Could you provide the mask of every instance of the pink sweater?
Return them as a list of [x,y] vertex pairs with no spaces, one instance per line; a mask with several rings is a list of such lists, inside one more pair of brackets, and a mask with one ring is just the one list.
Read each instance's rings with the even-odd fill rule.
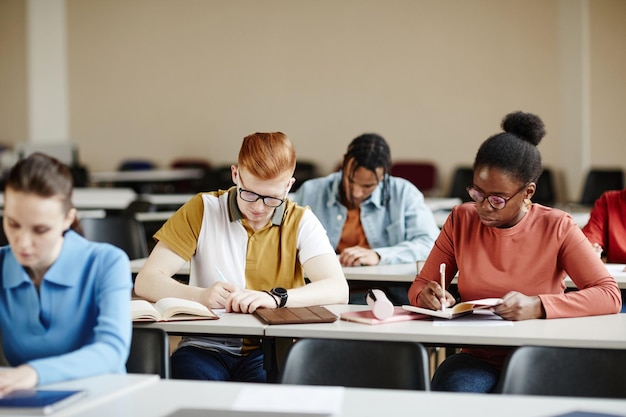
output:
[[[458,270],[458,287],[462,301],[493,297],[502,297],[510,291],[517,291],[527,295],[538,295],[543,303],[547,318],[555,318],[610,314],[619,312],[621,307],[621,295],[618,287],[578,226],[573,221],[570,215],[560,210],[533,204],[520,222],[513,227],[502,229],[484,226],[477,215],[474,202],[469,202],[455,207],[448,218],[422,270],[409,289],[409,301],[416,306],[419,294],[429,280],[439,280],[439,264],[446,263],[447,286]],[[500,349],[496,351],[471,349],[463,351],[474,354],[499,366],[507,352]],[[565,293],[564,277],[567,273],[580,290]]]
[[626,263],[626,189],[615,191],[608,191],[602,194],[600,198],[596,201],[590,215],[589,221],[582,230],[590,242],[599,244],[603,247],[606,254],[607,263]]

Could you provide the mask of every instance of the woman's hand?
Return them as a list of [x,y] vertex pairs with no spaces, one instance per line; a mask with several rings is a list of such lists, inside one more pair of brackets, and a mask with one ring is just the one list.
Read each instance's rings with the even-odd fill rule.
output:
[[2,396],[19,389],[30,389],[36,386],[38,382],[38,375],[34,368],[28,365],[20,365],[20,366],[0,371],[0,395]]
[[506,294],[503,298],[503,302],[492,309],[493,311],[504,319],[515,321],[531,319],[545,318],[545,313],[542,302],[538,296],[527,296],[521,293],[513,291]]
[[451,307],[457,302],[452,295],[441,287],[439,283],[435,281],[430,281],[421,291],[418,298],[418,303],[420,307],[422,307],[434,310],[442,310],[442,300],[445,299],[446,307]]

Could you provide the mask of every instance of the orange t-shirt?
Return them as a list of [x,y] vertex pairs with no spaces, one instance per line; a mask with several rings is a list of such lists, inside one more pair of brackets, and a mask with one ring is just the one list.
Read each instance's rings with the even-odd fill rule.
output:
[[336,253],[340,254],[344,249],[355,246],[360,246],[366,248],[370,248],[362,225],[360,219],[360,207],[348,210],[346,220],[343,227],[339,242],[336,249]]
[[[500,298],[512,290],[530,296],[539,295],[546,313],[546,319],[610,314],[619,312],[621,307],[621,297],[619,288],[579,227],[568,214],[560,210],[533,204],[519,223],[509,228],[496,228],[483,225],[476,211],[475,203],[469,202],[455,207],[449,216],[423,268],[409,289],[409,301],[416,306],[419,294],[430,280],[440,280],[439,267],[442,262],[446,264],[447,286],[458,270],[458,288],[462,301],[493,297]],[[463,349],[497,366],[501,365],[506,352],[501,349]],[[566,293],[564,279],[567,273],[579,290]]]

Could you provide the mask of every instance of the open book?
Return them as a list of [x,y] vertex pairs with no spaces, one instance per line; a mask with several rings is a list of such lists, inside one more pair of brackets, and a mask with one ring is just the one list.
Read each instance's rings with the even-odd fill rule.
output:
[[393,315],[386,319],[382,320],[376,318],[373,314],[371,310],[354,311],[344,312],[339,315],[342,320],[355,322],[372,325],[397,322],[402,321],[421,319],[426,318],[426,316],[421,314],[416,314],[401,307],[395,305]]
[[171,321],[216,319],[220,318],[212,310],[200,303],[194,301],[173,297],[161,298],[157,303],[151,303],[142,299],[135,299],[131,301],[131,317],[133,321]]
[[470,314],[475,310],[490,308],[499,304],[503,301],[501,298],[485,298],[487,299],[482,299],[458,303],[451,307],[449,307],[444,310],[434,310],[408,305],[403,305],[402,308],[412,312],[424,314],[435,317],[450,319],[465,315]]

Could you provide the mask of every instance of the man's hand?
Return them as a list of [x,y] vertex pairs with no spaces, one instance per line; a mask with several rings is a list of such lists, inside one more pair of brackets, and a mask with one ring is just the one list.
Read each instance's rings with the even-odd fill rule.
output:
[[380,261],[380,256],[374,250],[358,246],[352,246],[354,247],[347,248],[342,251],[339,257],[339,260],[342,266],[350,266],[373,265],[377,265]]

